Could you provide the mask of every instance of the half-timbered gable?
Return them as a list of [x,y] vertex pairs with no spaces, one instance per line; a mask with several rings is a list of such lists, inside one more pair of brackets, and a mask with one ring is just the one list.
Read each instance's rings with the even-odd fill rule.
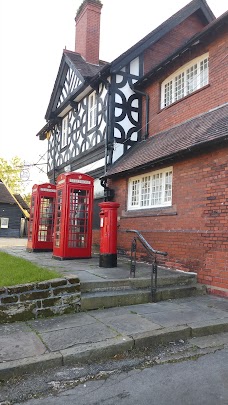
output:
[[75,51],[64,50],[58,73],[45,118],[48,122],[37,135],[42,139],[48,138],[48,178],[54,183],[58,175],[64,171],[80,171],[91,175],[97,179],[103,175],[107,169],[125,154],[133,146],[143,139],[147,139],[149,132],[148,116],[144,119],[142,106],[145,99],[147,115],[149,106],[148,95],[134,85],[155,65],[172,53],[176,49],[196,34],[215,18],[205,0],[194,0],[187,5],[133,46],[110,63],[99,61],[99,55],[100,15],[102,6],[100,0],[84,0],[76,15],[76,34]]

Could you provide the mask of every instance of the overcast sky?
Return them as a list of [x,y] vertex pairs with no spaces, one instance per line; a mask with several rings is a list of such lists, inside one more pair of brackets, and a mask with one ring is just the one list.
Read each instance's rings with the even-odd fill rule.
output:
[[[0,156],[8,160],[17,155],[29,163],[36,163],[46,151],[47,147],[46,141],[39,141],[35,134],[47,123],[44,118],[60,63],[63,49],[74,50],[75,30],[75,19],[76,11],[83,0],[0,0],[0,52],[1,56],[0,71],[0,97],[1,119],[0,144]],[[188,0],[142,0],[138,1],[128,0],[102,0],[100,59],[110,62],[189,2]],[[217,18],[227,10],[227,0],[208,0],[208,4]],[[46,181],[46,176],[38,176],[38,169],[32,169],[30,175],[30,183]]]

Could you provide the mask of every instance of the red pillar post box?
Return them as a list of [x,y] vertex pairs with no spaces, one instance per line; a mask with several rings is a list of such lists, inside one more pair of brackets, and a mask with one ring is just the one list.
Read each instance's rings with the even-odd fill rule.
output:
[[31,201],[30,210],[30,216],[28,230],[28,234],[27,251],[51,251],[53,248],[53,238],[54,216],[55,208],[56,190],[56,186],[52,184],[48,183],[44,183],[39,185],[35,184],[32,189]]
[[58,176],[56,188],[56,205],[54,231],[53,258],[62,260],[64,259],[91,258],[92,243],[92,221],[93,201],[94,179],[89,176],[84,174],[71,172],[72,173],[64,173]]
[[117,210],[120,204],[115,202],[103,202],[98,205],[101,207],[100,216],[100,250],[99,267],[106,267],[110,268],[113,267],[117,267]]

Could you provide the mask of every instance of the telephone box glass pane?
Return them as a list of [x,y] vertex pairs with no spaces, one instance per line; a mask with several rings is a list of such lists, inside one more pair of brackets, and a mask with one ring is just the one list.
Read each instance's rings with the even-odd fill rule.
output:
[[89,201],[89,190],[80,190],[73,188],[70,191],[70,196],[69,219],[69,227],[68,248],[86,248],[88,244],[88,223]]
[[30,214],[28,230],[28,240],[31,241],[32,241],[32,232],[34,217],[34,203],[35,199],[34,196],[32,196],[31,201]]
[[40,215],[39,222],[38,237],[38,241],[52,242],[53,238],[53,234],[54,214],[54,201],[53,197],[41,197],[40,206]]
[[57,198],[56,205],[57,203],[56,218],[55,236],[54,241],[55,239],[55,246],[58,247],[60,246],[61,232],[61,222],[62,204],[62,190],[58,190],[57,193]]

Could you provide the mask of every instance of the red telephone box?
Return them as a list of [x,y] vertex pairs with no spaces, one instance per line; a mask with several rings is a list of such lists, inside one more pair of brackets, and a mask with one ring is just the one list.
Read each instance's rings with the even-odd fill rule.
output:
[[92,220],[93,200],[94,178],[84,174],[71,172],[58,175],[56,189],[56,205],[54,231],[53,258],[60,259],[91,258],[92,241]]
[[103,202],[98,205],[101,207],[100,216],[100,250],[99,267],[106,267],[110,268],[113,267],[117,267],[117,210],[120,204],[115,202]]
[[44,183],[39,185],[35,184],[32,189],[30,212],[30,217],[28,229],[28,234],[27,251],[51,251],[53,248],[53,236],[54,216],[55,208],[56,190],[56,186],[52,184],[48,183]]

